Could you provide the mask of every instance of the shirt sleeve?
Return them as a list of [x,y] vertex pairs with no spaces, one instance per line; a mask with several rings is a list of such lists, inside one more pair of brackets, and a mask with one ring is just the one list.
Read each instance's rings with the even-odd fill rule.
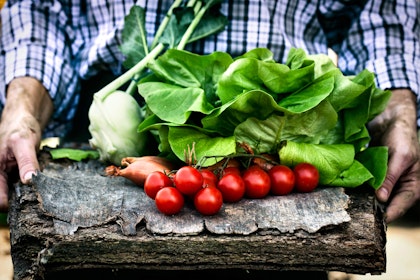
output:
[[69,122],[74,114],[77,100],[76,91],[79,83],[76,69],[73,64],[72,49],[73,34],[66,14],[59,1],[8,1],[1,11],[2,25],[1,48],[2,60],[4,64],[3,78],[0,82],[0,98],[4,105],[7,84],[14,78],[24,76],[30,76],[39,80],[48,91],[54,103],[54,114],[51,122],[64,123]]
[[346,74],[352,74],[357,73],[366,68],[375,73],[378,86],[383,89],[404,88],[409,88],[420,97],[420,54],[419,36],[420,32],[419,19],[417,15],[416,0],[396,1],[389,1],[369,0],[365,5],[356,21],[352,23],[348,35],[344,40],[339,50],[339,59],[338,64]]

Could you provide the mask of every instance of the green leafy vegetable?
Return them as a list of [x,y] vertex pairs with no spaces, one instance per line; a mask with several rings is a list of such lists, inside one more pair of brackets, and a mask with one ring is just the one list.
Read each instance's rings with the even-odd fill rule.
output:
[[[93,101],[89,109],[89,118],[90,122],[89,129],[92,137],[89,141],[92,147],[98,150],[101,160],[110,162],[117,165],[121,164],[121,158],[129,156],[133,157],[145,155],[147,151],[147,141],[150,137],[148,132],[138,132],[137,127],[144,119],[142,108],[132,95],[136,85],[136,80],[143,75],[149,64],[164,50],[174,48],[183,49],[186,44],[219,31],[226,25],[226,18],[211,8],[222,1],[206,1],[205,5],[200,1],[193,0],[188,2],[176,0],[167,12],[167,16],[158,30],[153,42],[150,47],[147,42],[145,24],[145,10],[139,6],[133,6],[126,17],[122,36],[123,44],[119,47],[126,56],[124,66],[128,68],[126,72],[94,94]],[[202,107],[201,103],[206,100],[204,96],[193,105],[186,107],[187,111],[204,108],[211,111],[212,106],[208,104]],[[197,90],[196,96],[184,96],[190,100],[198,98],[204,91]],[[124,85],[131,80],[126,92],[118,90]],[[175,114],[174,116],[180,118],[188,118],[190,113],[185,114]],[[171,105],[183,107],[182,102]],[[173,109],[168,111],[169,115],[177,112]],[[212,17],[208,16],[211,10]]]
[[[178,158],[185,159],[189,149],[195,151],[194,155],[198,160],[206,156],[212,156],[216,155],[225,156],[233,154],[236,152],[236,144],[234,136],[226,137],[211,137],[192,128],[178,126],[180,127],[170,127],[169,132],[168,139],[170,143],[174,143],[171,146],[172,150]],[[205,165],[214,165],[217,161],[208,160]]]
[[369,184],[377,189],[381,186],[384,181],[388,167],[387,163],[388,157],[388,148],[383,146],[377,147],[371,147],[362,151],[356,155],[356,160],[362,163],[364,167],[366,167],[373,176],[373,177],[369,179]]
[[[145,42],[144,11],[135,5],[125,21],[121,50],[128,59],[123,63],[128,68],[125,73],[95,94],[91,110],[98,112],[89,117],[98,122],[93,132],[106,131],[115,136],[107,137],[99,133],[97,137],[104,141],[118,135],[122,138],[140,138],[128,144],[144,147],[146,132],[154,136],[160,154],[170,159],[185,161],[190,157],[199,162],[203,157],[211,157],[215,160],[205,161],[208,166],[226,156],[238,153],[242,142],[257,154],[268,153],[279,155],[281,162],[291,166],[300,161],[307,161],[319,167],[321,184],[328,186],[355,187],[366,183],[377,189],[382,183],[386,174],[388,150],[384,147],[369,147],[370,136],[366,124],[384,110],[391,93],[375,87],[374,73],[364,70],[352,77],[344,76],[327,55],[308,55],[301,49],[291,48],[285,64],[276,62],[271,51],[265,48],[256,48],[235,58],[225,52],[216,52],[206,55],[199,55],[182,50],[186,44],[222,30],[226,24],[226,19],[219,11],[220,1],[183,1],[175,0],[150,46]],[[133,79],[127,90],[129,97],[136,87],[145,104],[141,111],[144,115],[134,114],[137,109],[117,111],[105,108],[104,102],[123,85]],[[122,133],[120,128],[112,126],[108,110],[120,115],[117,123],[127,122],[128,129]],[[107,157],[112,154],[113,149],[103,149]],[[126,151],[118,155],[137,156]]]
[[[130,11],[129,15],[125,17],[124,27],[122,33],[122,39],[124,43],[120,48],[123,53],[129,54],[123,63],[123,66],[128,69],[133,67],[142,59],[149,53],[149,50],[146,38],[145,19],[145,10],[137,6],[134,6]],[[133,32],[134,29],[138,32]]]
[[50,152],[52,159],[60,159],[67,158],[76,161],[80,161],[90,159],[98,159],[99,155],[98,151],[92,150],[70,149],[72,148],[54,148],[56,149],[51,149]]
[[286,141],[279,151],[280,163],[293,167],[300,162],[309,162],[318,168],[320,175],[320,185],[328,185],[343,171],[348,169],[353,163],[355,155],[354,147],[350,144],[315,144],[301,143],[290,141]]
[[326,55],[308,55],[301,49],[291,49],[286,64],[274,62],[271,51],[259,47],[234,59],[226,53],[217,52],[207,55],[199,55],[184,51],[172,50],[150,63],[151,75],[141,80],[138,86],[140,95],[145,99],[148,116],[138,127],[138,132],[159,131],[158,141],[160,150],[168,155],[172,154],[181,160],[185,160],[185,151],[193,146],[198,161],[205,156],[231,155],[239,152],[236,143],[246,143],[255,153],[278,153],[282,162],[292,165],[299,161],[308,161],[320,168],[322,185],[352,187],[366,183],[376,188],[383,182],[387,163],[387,150],[368,148],[370,138],[366,124],[384,110],[391,92],[377,89],[374,82],[374,74],[366,70],[353,77],[345,77]]

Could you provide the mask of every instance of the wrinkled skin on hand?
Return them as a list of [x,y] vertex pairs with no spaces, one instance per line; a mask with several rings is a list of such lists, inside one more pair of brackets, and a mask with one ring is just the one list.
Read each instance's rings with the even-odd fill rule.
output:
[[372,137],[372,145],[383,145],[389,148],[388,170],[384,183],[376,192],[377,199],[381,202],[386,204],[385,221],[389,223],[401,217],[413,206],[420,201],[420,148],[417,133],[417,126],[416,99],[414,95],[410,90],[402,89],[392,90],[392,96],[385,111],[368,124]]
[[28,183],[34,174],[39,168],[39,164],[37,158],[37,153],[41,139],[42,131],[47,123],[52,113],[53,105],[51,100],[46,90],[37,80],[27,77],[14,79],[9,85],[7,91],[7,100],[2,115],[0,125],[0,212],[5,212],[8,208],[8,178],[11,171],[18,166],[20,179],[24,183]]

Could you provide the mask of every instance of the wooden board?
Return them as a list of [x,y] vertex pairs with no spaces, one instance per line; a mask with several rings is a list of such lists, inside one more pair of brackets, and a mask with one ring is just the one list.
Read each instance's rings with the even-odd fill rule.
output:
[[363,187],[352,190],[337,188],[321,188],[312,194],[296,194],[285,197],[271,197],[261,200],[244,200],[239,203],[224,206],[218,215],[204,218],[188,205],[179,215],[170,217],[160,214],[155,208],[152,200],[146,197],[142,189],[123,178],[112,178],[103,176],[101,163],[91,161],[87,163],[51,162],[44,166],[43,172],[34,177],[32,185],[14,184],[11,194],[10,211],[11,247],[16,279],[43,279],[64,271],[83,271],[85,276],[90,271],[109,271],[106,275],[111,276],[129,271],[156,279],[156,272],[196,272],[217,273],[230,271],[239,279],[251,272],[258,273],[322,271],[340,271],[357,274],[378,274],[385,272],[386,258],[385,250],[386,230],[381,210],[371,189]]

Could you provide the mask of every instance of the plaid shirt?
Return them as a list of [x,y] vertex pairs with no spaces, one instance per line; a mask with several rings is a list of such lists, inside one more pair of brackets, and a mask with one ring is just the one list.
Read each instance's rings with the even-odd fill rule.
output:
[[[353,75],[366,68],[376,73],[378,86],[383,89],[396,88],[409,88],[418,95],[420,88],[420,27],[416,7],[416,0],[352,0],[336,0],[299,1],[273,0],[260,1],[254,0],[225,0],[221,7],[222,13],[228,17],[228,24],[225,30],[200,42],[188,45],[186,49],[201,54],[211,53],[216,50],[227,52],[235,56],[257,47],[270,48],[278,62],[284,62],[291,47],[303,48],[308,54],[327,53],[329,47],[339,55],[338,65],[345,75]],[[1,13],[2,28],[0,65],[5,68],[0,72],[0,103],[4,105],[6,85],[15,77],[28,75],[39,79],[47,89],[54,101],[55,112],[44,136],[62,136],[75,113],[81,79],[87,79],[103,71],[110,71],[116,75],[121,74],[124,57],[119,49],[124,18],[134,4],[145,7],[148,39],[150,43],[158,26],[172,2],[168,0],[155,1],[89,0],[58,1],[48,0],[20,1],[8,0]]]

